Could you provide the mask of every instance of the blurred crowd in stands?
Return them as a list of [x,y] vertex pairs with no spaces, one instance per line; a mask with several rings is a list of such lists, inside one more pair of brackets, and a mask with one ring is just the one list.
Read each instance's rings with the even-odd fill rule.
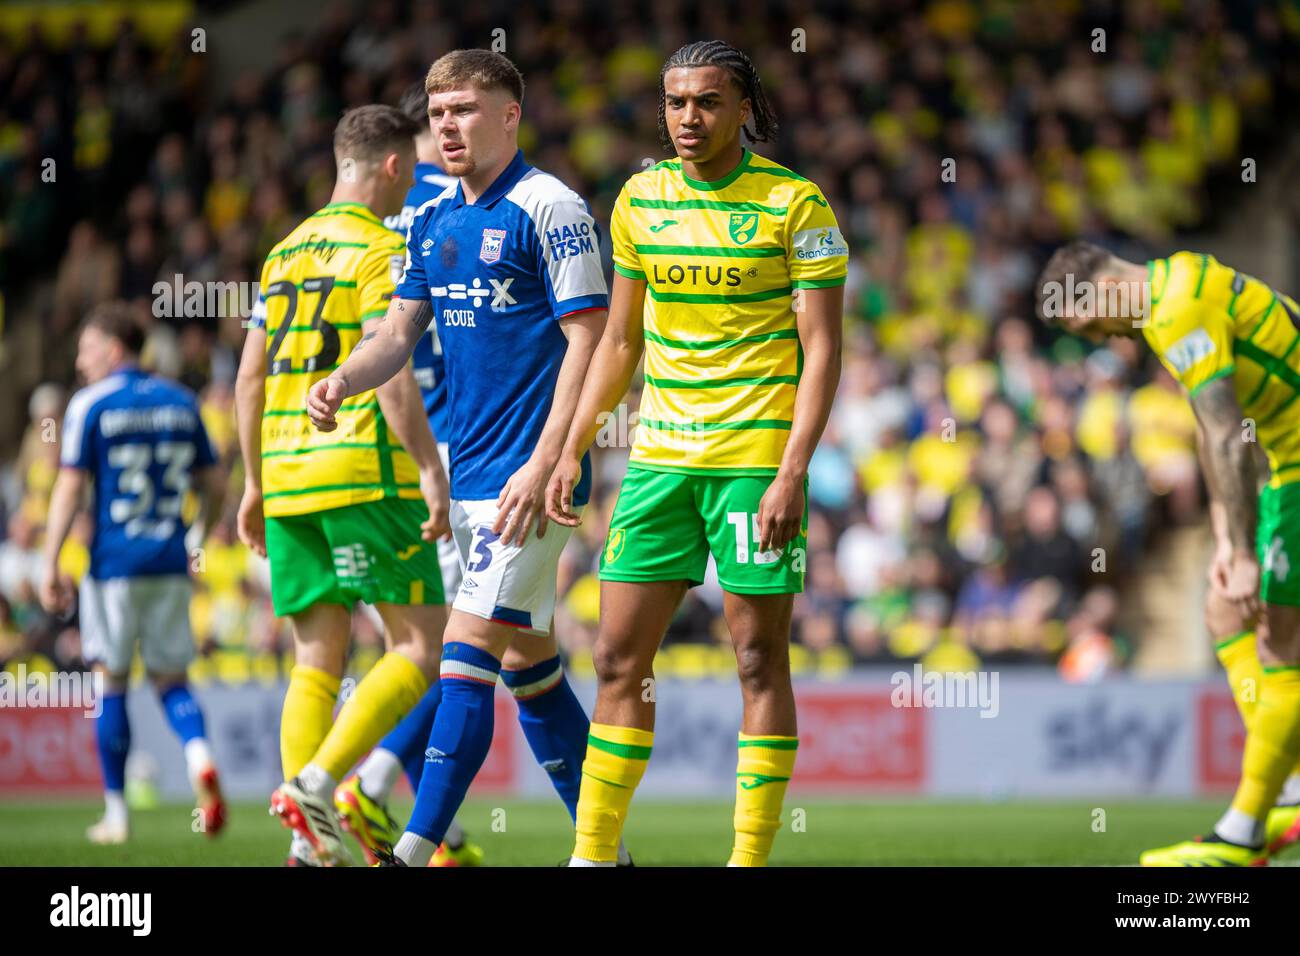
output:
[[[1242,148],[1266,155],[1300,94],[1300,16],[1293,7],[1231,2],[1038,2],[690,3],[664,0],[638,7],[570,0],[525,5],[371,2],[355,14],[350,4],[326,4],[275,45],[275,60],[217,85],[218,44],[194,54],[188,27],[172,43],[148,44],[126,18],[113,42],[0,37],[0,287],[6,292],[5,340],[35,335],[43,368],[20,368],[30,424],[3,458],[0,536],[0,662],[37,659],[69,667],[80,655],[74,621],[49,620],[33,596],[47,498],[57,466],[58,421],[72,389],[75,328],[93,304],[119,297],[134,303],[150,331],[147,362],[200,392],[207,427],[232,471],[228,514],[196,560],[195,630],[209,655],[197,668],[220,677],[275,676],[288,646],[287,627],[271,614],[265,568],[235,539],[233,514],[241,484],[231,391],[243,331],[238,307],[157,318],[156,282],[255,282],[266,251],[328,197],[335,177],[330,135],[342,109],[371,101],[394,102],[448,48],[491,45],[497,29],[527,82],[521,140],[527,158],[579,189],[602,225],[625,178],[659,157],[655,100],[660,63],[695,37],[724,37],[747,51],[761,72],[782,123],[777,139],[756,148],[822,185],[852,246],[842,384],[829,427],[811,469],[807,590],[796,602],[794,669],[800,673],[839,673],[856,665],[918,660],[932,668],[1028,663],[1056,666],[1070,680],[1091,680],[1123,668],[1137,638],[1119,625],[1123,591],[1159,526],[1202,518],[1191,415],[1175,384],[1131,342],[1100,350],[1048,334],[1031,316],[1029,284],[1055,244],[1083,234],[1142,258],[1174,249],[1181,229],[1213,229],[1240,184]],[[627,448],[598,448],[594,505],[563,559],[557,634],[580,672],[595,634],[599,588],[594,573]],[[665,641],[664,668],[682,674],[732,671],[716,579],[691,592]],[[70,578],[84,573],[89,526],[83,516],[62,558]],[[356,624],[364,655],[380,638],[361,613]],[[42,175],[52,157],[58,180]]]

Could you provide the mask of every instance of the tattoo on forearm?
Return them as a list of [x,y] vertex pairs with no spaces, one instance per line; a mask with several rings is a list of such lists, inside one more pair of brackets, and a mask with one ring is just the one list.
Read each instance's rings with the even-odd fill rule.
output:
[[[433,313],[430,303],[426,302],[419,302],[416,306],[414,313],[411,316],[411,321],[414,326],[419,329],[421,333],[428,327],[433,317]],[[407,311],[399,300],[398,308],[403,311]]]
[[1255,491],[1254,463],[1247,444],[1239,437],[1230,433],[1220,439],[1216,465],[1216,486],[1221,489],[1221,500],[1225,509],[1230,539],[1237,548],[1249,551],[1254,549],[1256,528],[1257,510]]
[[377,336],[377,332],[371,331],[364,334],[357,344],[352,349],[350,354],[354,355],[362,349],[369,342]]
[[1230,378],[1225,378],[1201,390],[1193,401],[1193,406],[1204,425],[1209,483],[1222,504],[1229,537],[1234,547],[1244,550],[1254,550],[1257,519],[1256,484],[1253,450],[1242,434],[1241,413]]

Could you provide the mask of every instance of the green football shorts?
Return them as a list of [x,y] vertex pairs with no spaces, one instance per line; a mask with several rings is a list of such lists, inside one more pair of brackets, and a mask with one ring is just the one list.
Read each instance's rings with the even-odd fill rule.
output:
[[1294,562],[1300,558],[1300,483],[1292,482],[1279,487],[1265,486],[1260,494],[1257,530],[1257,553],[1261,568],[1261,597],[1266,602],[1281,605],[1300,606],[1300,568]]
[[757,511],[773,476],[715,476],[661,472],[632,466],[627,472],[615,507],[600,566],[600,579],[608,581],[641,582],[686,580],[693,586],[703,582],[709,553],[714,556],[722,589],[736,594],[801,593],[806,565],[807,496],[800,535],[779,552],[758,552]]
[[387,498],[376,501],[335,508],[315,513],[266,518],[266,545],[270,565],[273,608],[277,616],[293,615],[321,602],[351,607],[357,601],[373,604],[382,602],[400,605],[443,605],[445,601],[436,544],[421,539],[421,523],[428,519],[427,506],[420,500]]

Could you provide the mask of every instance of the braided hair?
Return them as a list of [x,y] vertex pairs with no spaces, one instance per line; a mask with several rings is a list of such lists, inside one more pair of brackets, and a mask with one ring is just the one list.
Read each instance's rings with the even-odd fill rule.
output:
[[767,142],[777,131],[776,116],[756,70],[748,56],[738,49],[722,41],[711,40],[691,43],[681,47],[663,64],[659,78],[658,127],[661,143],[670,154],[674,148],[667,129],[665,114],[665,77],[668,71],[677,68],[719,67],[727,72],[742,90],[742,97],[750,99],[753,124],[753,130],[747,125],[742,128],[752,141]]

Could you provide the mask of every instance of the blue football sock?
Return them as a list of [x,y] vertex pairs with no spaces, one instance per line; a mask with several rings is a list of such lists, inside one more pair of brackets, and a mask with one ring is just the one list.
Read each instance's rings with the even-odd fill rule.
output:
[[206,737],[203,713],[186,684],[180,684],[171,687],[161,694],[160,700],[170,725],[183,744],[193,739]]
[[105,790],[112,792],[124,791],[126,762],[130,747],[130,727],[127,713],[125,693],[105,694],[102,700],[102,710],[96,721],[97,746],[104,778]]
[[519,719],[526,739],[537,761],[549,774],[553,785],[575,822],[577,804],[590,726],[588,718],[567,680],[558,656],[521,671],[502,671],[502,679],[515,697],[519,708]]
[[501,663],[487,652],[461,642],[450,642],[443,647],[441,667],[442,700],[436,711],[414,808],[406,830],[437,844],[442,842],[446,832],[489,750],[494,728],[494,694]]
[[418,791],[425,760],[425,752],[442,695],[441,681],[435,680],[416,706],[378,745],[379,749],[387,750],[397,756],[404,768],[414,793]]

